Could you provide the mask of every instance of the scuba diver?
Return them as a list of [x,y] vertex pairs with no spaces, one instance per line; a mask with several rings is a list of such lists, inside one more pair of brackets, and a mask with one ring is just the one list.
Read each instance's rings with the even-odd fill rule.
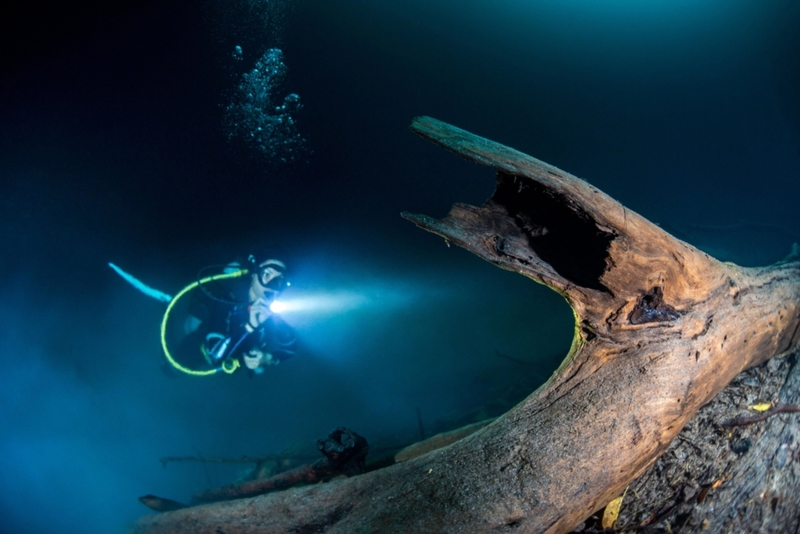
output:
[[164,353],[172,369],[194,376],[208,376],[222,371],[229,374],[244,366],[251,374],[261,374],[267,366],[276,365],[294,355],[296,351],[296,337],[294,331],[270,306],[287,286],[285,263],[269,254],[251,255],[243,262],[237,262],[218,267],[220,272],[213,273],[214,266],[202,268],[196,281],[188,285],[173,297],[145,284],[112,263],[107,264],[135,288],[150,297],[168,304],[161,323],[161,342]]
[[[295,355],[296,337],[293,329],[271,310],[270,306],[287,285],[286,266],[282,261],[265,255],[260,258],[250,255],[242,269],[238,263],[227,265],[221,274],[198,277],[198,281],[188,286],[171,301],[162,323],[162,342],[166,356],[173,367],[188,374],[207,375],[222,371],[230,374],[242,366],[254,374],[261,374],[267,366],[275,365]],[[177,302],[190,290],[194,290],[183,313],[186,317],[181,321],[171,320]]]

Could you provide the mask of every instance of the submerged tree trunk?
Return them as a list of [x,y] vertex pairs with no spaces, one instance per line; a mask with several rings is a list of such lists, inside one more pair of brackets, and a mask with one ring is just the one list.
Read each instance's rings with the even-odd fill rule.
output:
[[404,217],[504,269],[515,271],[559,291],[575,311],[576,329],[571,352],[549,381],[508,413],[476,433],[449,446],[393,466],[352,478],[258,497],[201,506],[143,518],[133,530],[140,533],[183,532],[203,533],[286,532],[567,532],[617,496],[656,461],[691,418],[742,371],[795,348],[800,336],[800,265],[791,262],[754,270],[721,263],[670,235],[585,182],[526,155],[430,118],[417,118],[411,128],[424,137],[471,160],[497,168],[497,189],[482,208],[457,204],[443,221],[405,213]]

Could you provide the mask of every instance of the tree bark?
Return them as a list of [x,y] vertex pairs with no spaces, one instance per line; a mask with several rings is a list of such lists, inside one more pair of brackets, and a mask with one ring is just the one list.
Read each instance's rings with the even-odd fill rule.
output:
[[394,466],[353,478],[251,498],[185,509],[143,518],[133,530],[138,533],[186,532],[234,534],[248,532],[568,532],[620,494],[633,480],[650,468],[692,417],[742,371],[794,350],[800,336],[800,265],[785,263],[763,268],[747,268],[721,263],[674,237],[585,182],[529,156],[425,116],[414,120],[412,131],[468,159],[497,169],[497,187],[492,197],[481,207],[456,204],[444,220],[406,213],[404,217],[504,269],[517,272],[560,292],[574,310],[576,325],[571,351],[550,380],[509,412],[485,428],[449,446]]

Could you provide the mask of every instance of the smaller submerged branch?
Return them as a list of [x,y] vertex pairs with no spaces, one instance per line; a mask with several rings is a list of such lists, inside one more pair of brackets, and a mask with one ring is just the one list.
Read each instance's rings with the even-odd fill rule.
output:
[[172,462],[190,462],[213,463],[250,463],[259,464],[272,461],[276,462],[280,462],[288,460],[306,462],[314,459],[316,457],[308,456],[291,456],[276,454],[269,455],[230,457],[213,457],[191,456],[173,456],[163,457],[159,460],[163,467]]
[[521,365],[528,366],[532,366],[533,364],[529,362],[510,356],[504,354],[496,350],[495,353],[497,357],[505,359]]
[[196,504],[250,497],[287,488],[300,483],[315,483],[331,475],[339,474],[338,470],[325,459],[321,459],[314,463],[301,466],[266,479],[257,479],[243,483],[230,485],[219,488],[215,488],[199,492],[194,495],[192,502]]
[[397,453],[394,458],[395,462],[404,462],[422,455],[428,452],[444,447],[462,439],[485,427],[496,419],[495,417],[474,423],[446,432],[440,433],[422,441],[415,443],[404,448]]
[[167,512],[182,509],[188,506],[184,504],[170,499],[160,497],[150,494],[138,498],[140,502],[152,510],[160,512]]
[[738,426],[745,426],[761,422],[776,414],[785,413],[791,413],[800,412],[800,406],[788,404],[781,404],[775,406],[770,410],[755,416],[743,416],[720,423],[721,428],[730,428]]
[[203,491],[196,493],[192,499],[192,503],[205,503],[249,497],[287,488],[300,483],[313,483],[335,475],[354,476],[365,472],[365,458],[370,448],[365,438],[346,428],[336,428],[326,439],[317,441],[318,450],[326,457],[311,464],[303,465],[296,468],[265,479],[258,479]]

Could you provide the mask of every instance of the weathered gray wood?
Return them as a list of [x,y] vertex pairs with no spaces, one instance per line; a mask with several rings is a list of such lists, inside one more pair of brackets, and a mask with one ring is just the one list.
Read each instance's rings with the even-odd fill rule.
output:
[[456,204],[444,220],[404,213],[404,217],[496,265],[548,285],[563,295],[575,311],[576,331],[571,352],[550,380],[516,407],[484,429],[449,446],[385,469],[345,480],[258,497],[170,512],[141,520],[134,532],[254,532],[566,532],[611,500],[658,458],[690,418],[743,370],[796,347],[800,322],[800,268],[796,262],[751,270],[720,262],[670,235],[585,182],[534,158],[424,116],[415,120],[411,128],[424,137],[471,160],[497,168],[498,185],[492,198],[482,208]]
[[[748,433],[748,439],[754,444],[731,470],[728,486],[705,505],[710,517],[707,530],[709,534],[719,534],[731,532],[767,534],[800,533],[800,417],[794,414],[773,417],[766,423]],[[787,376],[786,381],[779,393],[779,401],[795,404],[800,403],[800,371],[795,362]]]

